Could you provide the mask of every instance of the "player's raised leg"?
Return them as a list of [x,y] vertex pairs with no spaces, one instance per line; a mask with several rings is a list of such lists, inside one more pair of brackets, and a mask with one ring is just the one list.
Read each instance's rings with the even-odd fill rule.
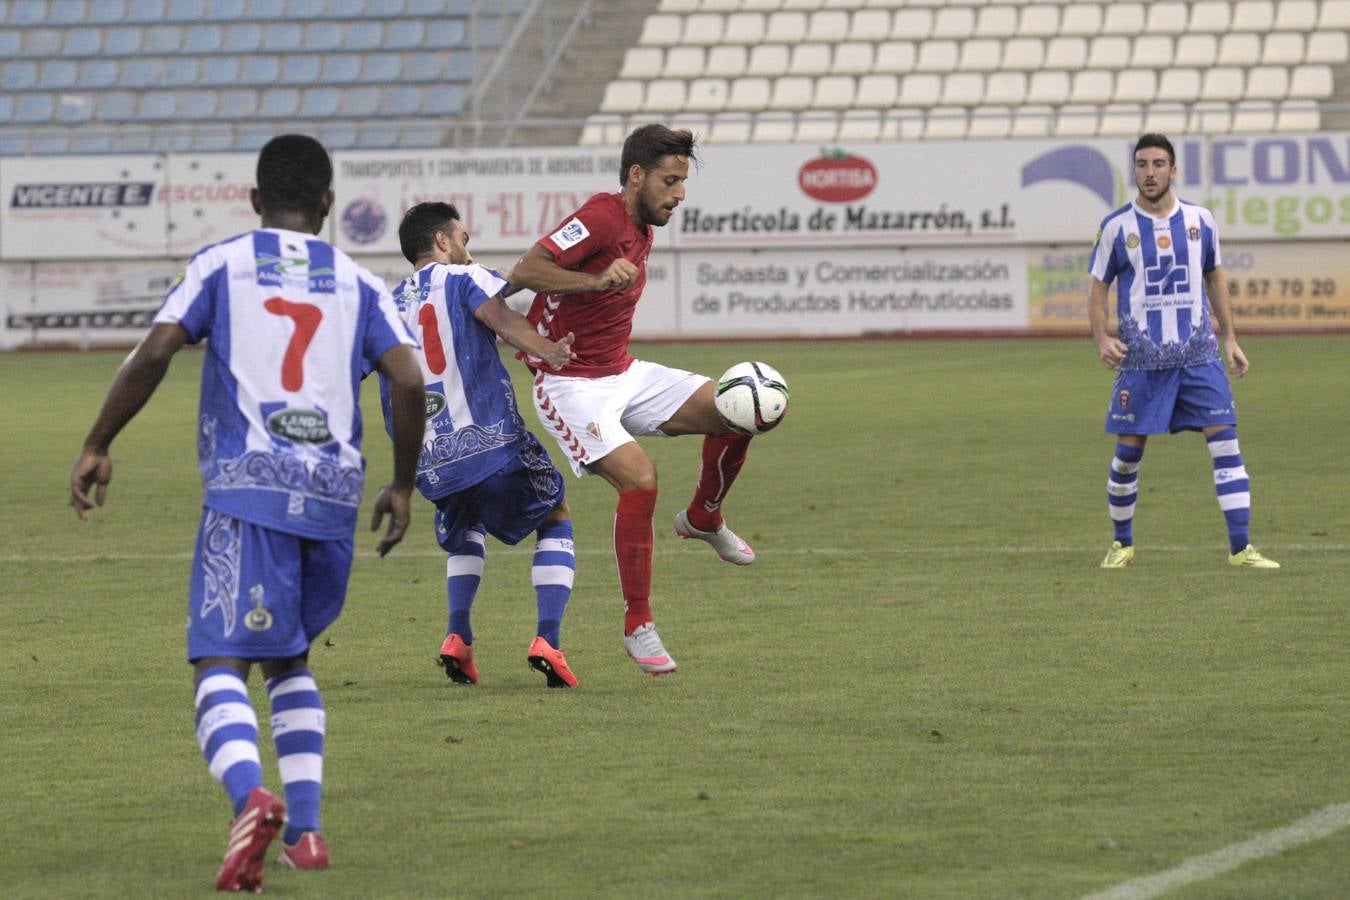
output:
[[463,537],[450,552],[447,560],[446,579],[449,618],[447,635],[442,645],[440,655],[447,677],[458,684],[477,684],[479,675],[474,660],[472,645],[474,638],[471,622],[471,611],[485,566],[486,533],[482,525],[475,525],[466,531]]
[[1132,525],[1138,493],[1138,472],[1144,451],[1144,438],[1140,436],[1121,436],[1117,443],[1108,478],[1108,509],[1114,528],[1114,539],[1102,564],[1102,568],[1123,568],[1133,561],[1135,553],[1133,544]]
[[265,673],[273,673],[266,683],[271,709],[271,726],[287,809],[280,862],[288,867],[300,869],[326,869],[329,865],[329,854],[320,833],[320,811],[326,726],[324,707],[316,682],[301,658],[265,665]]
[[1250,481],[1240,452],[1236,428],[1231,426],[1204,429],[1208,448],[1212,461],[1215,489],[1219,505],[1225,519],[1230,541],[1230,565],[1237,567],[1262,568],[1280,568],[1278,563],[1263,556],[1251,545],[1249,537],[1250,515]]
[[575,687],[580,683],[568,665],[561,649],[560,633],[562,621],[573,587],[575,571],[575,559],[572,522],[564,504],[538,530],[531,574],[536,596],[538,614],[537,633],[526,655],[531,666],[545,675],[549,687]]

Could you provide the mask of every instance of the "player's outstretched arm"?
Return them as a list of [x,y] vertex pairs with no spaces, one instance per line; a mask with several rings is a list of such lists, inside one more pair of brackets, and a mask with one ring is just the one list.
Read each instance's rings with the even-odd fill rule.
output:
[[[70,476],[70,503],[81,520],[86,519],[88,510],[104,504],[112,472],[109,450],[112,441],[149,400],[164,376],[174,355],[188,339],[187,331],[175,323],[155,324],[118,370],[100,411],[84,442],[83,447]],[[91,488],[97,488],[92,501],[89,495]]]
[[391,422],[394,456],[394,472],[392,482],[381,489],[376,499],[371,526],[372,531],[378,530],[386,514],[390,515],[390,522],[386,532],[377,545],[377,554],[382,557],[402,540],[410,520],[410,498],[415,482],[417,464],[421,451],[425,419],[425,393],[420,366],[412,349],[403,344],[388,349],[380,358],[376,367],[389,384]]
[[1109,286],[1094,276],[1090,289],[1088,307],[1092,336],[1098,350],[1100,359],[1105,366],[1113,369],[1119,366],[1126,356],[1127,350],[1126,345],[1116,337],[1109,334],[1107,329]]
[[1226,280],[1223,276],[1221,268],[1217,266],[1204,275],[1207,292],[1217,324],[1224,355],[1230,372],[1240,378],[1249,370],[1249,363],[1237,342],[1232,314],[1231,303]]
[[577,355],[571,350],[575,335],[570,333],[561,340],[554,342],[539,334],[526,318],[507,306],[498,294],[475,309],[475,317],[492,330],[509,345],[523,352],[528,356],[542,360],[554,370],[560,369]]
[[615,287],[630,287],[638,277],[638,269],[631,261],[621,258],[617,259],[598,275],[566,269],[558,265],[548,251],[536,244],[516,263],[508,280],[513,285],[544,293],[570,293],[606,290]]

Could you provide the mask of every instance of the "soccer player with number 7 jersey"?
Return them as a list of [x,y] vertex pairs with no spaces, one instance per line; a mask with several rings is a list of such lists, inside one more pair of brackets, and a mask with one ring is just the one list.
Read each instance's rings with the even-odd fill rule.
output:
[[[1279,564],[1263,556],[1249,543],[1251,484],[1238,446],[1236,410],[1224,364],[1239,378],[1248,370],[1248,362],[1236,340],[1231,305],[1222,271],[1217,227],[1211,211],[1176,198],[1171,187],[1176,170],[1173,144],[1162,134],[1145,134],[1138,139],[1132,156],[1137,198],[1104,218],[1091,256],[1089,310],[1092,333],[1103,365],[1118,370],[1106,419],[1106,431],[1118,437],[1108,479],[1108,508],[1116,534],[1101,567],[1117,570],[1135,560],[1132,525],[1138,493],[1139,470],[1148,435],[1189,430],[1204,433],[1212,462],[1214,486],[1230,539],[1229,563],[1236,567],[1275,569]],[[1117,285],[1118,337],[1108,334],[1108,289],[1113,280]],[[1209,316],[1214,313],[1223,341],[1221,349]]]
[[[381,557],[402,539],[407,525],[426,402],[414,342],[383,283],[334,247],[316,237],[333,202],[331,161],[323,146],[308,136],[284,135],[270,140],[260,151],[252,202],[262,227],[196,253],[158,311],[150,331],[119,370],[71,474],[71,502],[80,518],[104,502],[112,472],[109,445],[151,396],[184,343],[205,342],[197,434],[198,462],[206,495],[189,585],[188,660],[194,668],[197,740],[212,776],[223,784],[236,812],[215,887],[223,891],[260,892],[266,849],[278,832],[284,833],[280,864],[299,869],[327,869],[330,858],[318,822],[326,729],[324,707],[307,659],[312,641],[338,617],[345,599],[364,470],[359,390],[362,367],[377,368],[390,385],[395,477],[377,496],[372,531],[389,515],[390,526],[376,548]],[[245,683],[255,662],[264,675],[285,803],[263,787],[257,720]]]

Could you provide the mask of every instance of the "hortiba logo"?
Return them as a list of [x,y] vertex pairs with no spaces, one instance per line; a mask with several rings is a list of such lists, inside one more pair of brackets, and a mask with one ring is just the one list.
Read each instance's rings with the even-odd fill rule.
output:
[[301,409],[283,409],[270,414],[267,419],[267,428],[273,435],[287,440],[305,443],[325,443],[331,441],[333,437],[329,429],[325,414],[320,411]]
[[820,156],[805,163],[798,172],[798,183],[802,191],[814,199],[829,203],[845,203],[861,199],[871,193],[878,181],[877,169],[865,158],[837,148],[833,150],[822,148]]

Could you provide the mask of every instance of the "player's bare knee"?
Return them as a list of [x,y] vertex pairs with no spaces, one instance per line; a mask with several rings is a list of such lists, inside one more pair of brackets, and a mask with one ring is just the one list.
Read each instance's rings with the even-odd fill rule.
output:
[[293,657],[263,660],[261,666],[264,677],[268,680],[295,670],[307,668],[308,652]]

